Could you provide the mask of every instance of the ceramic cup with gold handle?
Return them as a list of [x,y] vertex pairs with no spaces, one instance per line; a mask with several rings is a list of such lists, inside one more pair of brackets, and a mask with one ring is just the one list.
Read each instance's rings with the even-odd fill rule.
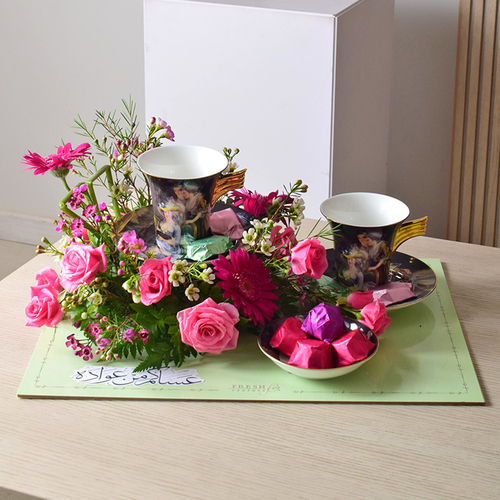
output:
[[233,174],[220,176],[227,165],[227,159],[222,153],[206,147],[186,145],[169,145],[149,150],[138,157],[138,166],[146,176],[151,192],[156,233],[156,243],[160,252],[166,256],[177,258],[183,257],[185,242],[205,238],[210,235],[210,211],[216,199],[230,190],[242,187],[244,180],[244,170]]
[[388,283],[391,258],[399,245],[410,238],[425,234],[427,217],[405,222],[410,212],[408,206],[398,199],[381,194],[364,192],[355,192],[336,195],[324,201],[320,207],[321,213],[329,220],[332,227],[336,229],[334,237],[334,262],[338,280],[352,291],[364,290]]

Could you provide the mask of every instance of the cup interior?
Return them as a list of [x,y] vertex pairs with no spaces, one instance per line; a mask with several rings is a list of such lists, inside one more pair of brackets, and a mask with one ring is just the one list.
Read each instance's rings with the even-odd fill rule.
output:
[[386,226],[398,223],[406,219],[410,212],[408,206],[399,200],[389,196],[375,193],[361,192],[337,194],[321,203],[320,209],[321,213],[328,219],[334,222],[341,224],[359,227],[379,227]]
[[223,154],[215,150],[201,146],[179,145],[170,145],[152,149],[140,155],[138,159],[138,166],[145,173],[153,177],[164,178],[175,180],[185,180],[205,178],[222,172],[227,167],[227,159]]

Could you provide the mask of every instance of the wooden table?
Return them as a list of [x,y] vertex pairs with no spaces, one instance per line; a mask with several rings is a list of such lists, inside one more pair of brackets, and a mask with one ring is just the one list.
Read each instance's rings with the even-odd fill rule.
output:
[[500,249],[421,237],[406,242],[399,250],[421,258],[440,258],[486,401],[486,406],[434,405],[323,404],[169,401],[20,399],[15,395],[40,333],[37,329],[25,327],[24,309],[36,271],[53,263],[49,256],[38,256],[0,283],[1,358],[0,363],[0,498],[25,498],[28,494],[47,499],[248,499],[323,499],[350,498],[377,499],[497,499],[500,491],[500,369],[500,290],[499,279]]

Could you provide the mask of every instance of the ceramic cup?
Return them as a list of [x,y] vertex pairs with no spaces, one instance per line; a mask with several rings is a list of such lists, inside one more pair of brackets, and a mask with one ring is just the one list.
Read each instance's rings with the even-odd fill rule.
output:
[[334,237],[334,262],[338,280],[352,291],[364,290],[388,283],[391,258],[398,246],[409,238],[425,234],[427,218],[404,222],[410,212],[408,206],[398,199],[381,194],[362,192],[338,194],[324,201],[320,207],[321,213],[329,220],[332,227],[337,231]]
[[161,254],[175,258],[180,258],[184,255],[186,244],[197,239],[205,238],[210,235],[209,223],[210,211],[214,192],[220,175],[227,165],[227,158],[221,153],[206,147],[186,145],[170,145],[149,150],[138,157],[138,166],[146,176],[151,190],[156,234],[156,243]]

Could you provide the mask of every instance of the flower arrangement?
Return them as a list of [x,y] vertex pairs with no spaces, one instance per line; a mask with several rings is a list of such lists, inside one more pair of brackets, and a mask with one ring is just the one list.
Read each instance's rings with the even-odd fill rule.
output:
[[[95,357],[101,361],[142,356],[136,371],[170,364],[181,365],[187,357],[205,353],[217,354],[236,347],[239,333],[256,330],[277,315],[292,315],[306,312],[319,303],[340,304],[345,311],[369,322],[380,331],[387,325],[386,307],[358,295],[349,303],[347,289],[323,274],[328,266],[326,251],[319,239],[332,237],[332,229],[325,228],[298,241],[304,209],[303,194],[308,187],[299,180],[280,193],[276,191],[264,196],[243,187],[225,195],[225,203],[245,210],[250,216],[250,223],[233,249],[208,261],[173,260],[169,257],[155,258],[140,235],[123,224],[128,214],[151,204],[151,195],[147,181],[135,165],[141,153],[175,139],[171,127],[161,118],[152,118],[147,126],[144,141],[139,138],[135,106],[132,101],[123,101],[125,111],[120,114],[97,112],[93,127],[88,127],[79,116],[75,123],[79,130],[89,141],[73,149],[70,144],[64,144],[46,158],[29,151],[22,161],[38,176],[49,172],[61,180],[67,192],[60,204],[61,213],[55,223],[55,229],[62,237],[55,245],[44,237],[36,252],[53,254],[60,263],[60,273],[50,268],[42,269],[36,276],[36,285],[31,287],[31,299],[26,308],[27,325],[55,327],[66,316],[79,332],[68,336],[66,345],[86,361]],[[229,164],[223,175],[230,174],[239,167],[233,160],[239,150],[223,149]],[[104,187],[106,191],[107,201],[99,201],[97,194]],[[75,180],[70,187],[69,176]],[[104,132],[101,140],[96,134]]]

